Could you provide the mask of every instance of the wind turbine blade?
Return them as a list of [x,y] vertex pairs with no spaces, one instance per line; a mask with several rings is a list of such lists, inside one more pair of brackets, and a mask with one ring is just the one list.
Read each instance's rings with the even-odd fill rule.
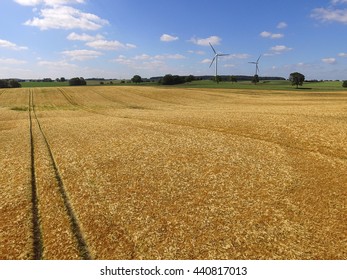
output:
[[212,61],[209,67],[210,68],[214,62],[216,58],[216,56],[215,56]]
[[229,56],[231,54],[218,54],[218,56]]
[[257,60],[257,64],[258,63],[262,55],[261,54]]
[[247,62],[251,64],[256,64],[256,62]]
[[209,44],[211,47],[214,53],[217,54],[214,48],[210,42],[209,43]]

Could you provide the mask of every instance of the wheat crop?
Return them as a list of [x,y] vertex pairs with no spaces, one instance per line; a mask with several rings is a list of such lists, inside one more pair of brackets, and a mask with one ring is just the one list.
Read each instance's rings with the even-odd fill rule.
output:
[[[313,93],[245,90],[132,87],[84,87],[78,88],[34,89],[34,105],[39,122],[53,154],[70,203],[92,258],[97,259],[347,259],[347,205],[347,94],[342,92]],[[30,215],[30,192],[29,171],[28,112],[11,110],[14,106],[29,106],[6,91],[0,97],[2,103],[0,129],[6,127],[7,134],[1,134],[1,166],[12,161],[12,167],[1,178],[1,187],[6,181],[5,194],[1,194],[6,205],[17,204],[16,210],[1,225],[1,234],[8,237],[1,244],[0,258],[23,258],[30,255],[30,219],[21,220],[24,225],[20,233],[14,229],[16,217]],[[66,249],[71,247],[70,258],[78,258],[78,246],[72,241],[71,246],[59,244],[54,232],[65,232],[73,240],[68,221],[54,214],[55,203],[60,203],[59,194],[47,189],[52,172],[47,153],[38,139],[36,149],[40,206],[41,225],[45,258],[62,259]],[[10,255],[11,241],[19,240],[18,233],[27,238]],[[27,90],[17,90],[15,94],[28,97]],[[25,137],[12,140],[17,133],[22,133]],[[14,152],[11,146],[5,149],[6,145],[21,147]],[[64,217],[64,206],[57,206]],[[16,203],[16,199],[23,200],[23,204]],[[16,172],[20,166],[25,172]]]

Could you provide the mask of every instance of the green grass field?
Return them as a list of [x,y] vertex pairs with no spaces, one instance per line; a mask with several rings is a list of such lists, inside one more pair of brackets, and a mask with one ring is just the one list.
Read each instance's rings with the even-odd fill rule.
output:
[[177,87],[192,88],[217,88],[240,89],[246,89],[269,90],[276,90],[311,91],[346,91],[347,89],[342,87],[342,82],[337,81],[319,82],[305,82],[298,90],[294,85],[293,87],[289,81],[282,80],[268,81],[262,81],[255,85],[248,81],[242,82],[233,83],[229,82],[221,82],[217,85],[215,82],[206,80],[207,81],[195,81],[191,83],[187,84],[180,85]]
[[[342,87],[342,81],[310,82],[305,82],[304,85],[296,89],[296,87],[291,85],[289,81],[282,80],[266,81],[262,81],[255,85],[248,81],[242,82],[233,83],[229,82],[221,82],[218,84],[212,81],[208,80],[204,80],[200,81],[194,81],[190,83],[172,86],[167,87],[188,88],[214,88],[237,89],[275,90],[306,91],[310,92],[323,91],[346,91],[347,89]],[[68,82],[22,82],[21,84],[23,88],[32,87],[60,87],[69,86]],[[113,81],[113,85],[108,81],[104,81],[103,85],[100,84],[100,81],[87,81],[87,86],[127,86],[131,85],[133,86],[136,84],[130,83],[120,83],[120,81]],[[148,82],[147,83],[137,84],[137,86],[160,86],[156,83]]]

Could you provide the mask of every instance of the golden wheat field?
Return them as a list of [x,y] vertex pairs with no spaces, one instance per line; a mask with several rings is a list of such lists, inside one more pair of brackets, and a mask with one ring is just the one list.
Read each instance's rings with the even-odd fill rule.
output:
[[347,259],[347,92],[320,93],[214,89],[186,89],[130,86],[126,87],[44,88],[0,90],[0,259],[240,259]]

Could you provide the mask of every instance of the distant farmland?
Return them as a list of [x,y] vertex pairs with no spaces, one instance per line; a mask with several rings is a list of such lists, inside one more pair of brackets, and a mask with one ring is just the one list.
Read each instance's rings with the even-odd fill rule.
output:
[[90,86],[78,87],[0,89],[0,218],[0,259],[347,259],[347,246],[347,93],[336,91],[290,91],[278,90],[139,87]]

